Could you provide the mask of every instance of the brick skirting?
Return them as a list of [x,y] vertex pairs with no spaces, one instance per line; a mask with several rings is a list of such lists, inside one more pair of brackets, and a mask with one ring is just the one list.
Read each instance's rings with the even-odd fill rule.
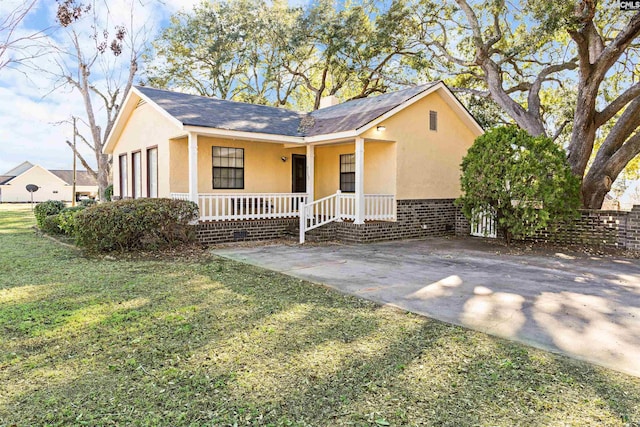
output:
[[[327,241],[334,240],[352,243],[358,243],[449,235],[453,235],[456,231],[460,215],[459,210],[454,204],[454,199],[424,199],[420,200],[397,200],[397,222],[378,221],[357,225],[350,222],[334,222],[308,232],[306,237],[310,241]],[[289,238],[297,239],[299,231],[299,218],[288,219],[206,222],[198,224],[196,233],[199,241],[204,244],[213,244],[237,241],[250,241]]]
[[298,237],[299,223],[299,218],[285,218],[283,219],[234,221],[201,222],[196,227],[196,236],[199,242],[203,244],[208,245],[238,241],[259,241]]

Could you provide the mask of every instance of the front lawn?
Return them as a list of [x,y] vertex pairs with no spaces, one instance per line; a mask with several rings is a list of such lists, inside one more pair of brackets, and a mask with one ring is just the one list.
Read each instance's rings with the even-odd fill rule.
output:
[[354,298],[287,276],[202,254],[174,258],[86,257],[80,252],[37,235],[31,228],[34,222],[29,209],[0,204],[0,425],[108,425],[195,426],[242,425],[304,426],[357,425],[512,426],[564,425],[633,426],[640,422],[640,379]]

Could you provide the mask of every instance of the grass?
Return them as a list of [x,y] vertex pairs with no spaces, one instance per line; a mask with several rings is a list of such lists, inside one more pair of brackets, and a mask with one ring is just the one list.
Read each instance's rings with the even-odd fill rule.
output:
[[517,426],[558,425],[637,426],[640,421],[640,379],[354,298],[300,280],[207,255],[154,259],[84,257],[82,253],[37,235],[31,228],[34,222],[29,209],[0,204],[0,425],[22,425],[306,426],[352,425]]

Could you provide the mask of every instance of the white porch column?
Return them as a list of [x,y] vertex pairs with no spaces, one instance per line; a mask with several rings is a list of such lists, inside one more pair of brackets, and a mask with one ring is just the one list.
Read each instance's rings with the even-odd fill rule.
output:
[[364,139],[359,137],[355,141],[355,219],[354,224],[364,224],[365,212],[364,177]]
[[314,176],[315,154],[315,147],[312,145],[307,145],[306,148],[306,191],[308,195],[307,203],[310,203],[314,201]]
[[189,200],[198,203],[198,150],[197,143],[198,139],[197,134],[193,132],[188,132],[188,168]]

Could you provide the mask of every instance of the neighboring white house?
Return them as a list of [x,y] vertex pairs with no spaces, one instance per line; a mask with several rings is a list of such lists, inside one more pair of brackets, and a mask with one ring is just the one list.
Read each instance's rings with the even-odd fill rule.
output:
[[621,210],[631,210],[634,205],[640,205],[640,181],[636,180],[631,183],[626,189],[622,195],[618,198],[620,205]]
[[[31,195],[25,187],[30,184],[40,187],[33,195],[33,200],[37,202],[52,200],[72,201],[73,170],[49,170],[26,161],[9,171],[0,175],[0,202],[4,203],[11,202],[31,202]],[[76,171],[76,197],[82,196],[95,197],[98,191],[97,181],[87,171]]]

